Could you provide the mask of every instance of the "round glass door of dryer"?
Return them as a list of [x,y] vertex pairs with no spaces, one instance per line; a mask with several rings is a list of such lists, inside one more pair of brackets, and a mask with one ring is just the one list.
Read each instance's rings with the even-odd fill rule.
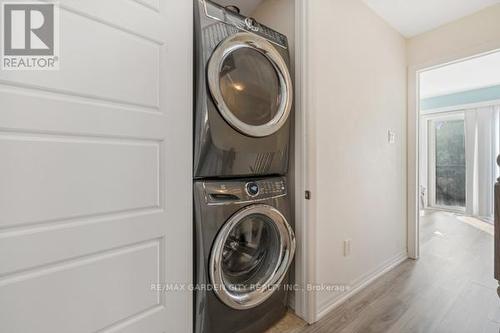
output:
[[243,209],[230,218],[223,227],[216,238],[210,258],[210,277],[216,294],[222,302],[234,309],[246,309],[254,307],[262,303],[270,297],[283,280],[292,261],[295,250],[295,239],[293,231],[282,214],[273,207],[265,205],[254,205]]
[[215,50],[209,62],[208,71],[208,82],[210,91],[220,113],[227,122],[236,130],[246,135],[254,137],[262,137],[270,135],[278,131],[286,122],[290,113],[293,97],[293,89],[290,75],[285,60],[272,44],[263,38],[249,33],[241,32],[226,39]]

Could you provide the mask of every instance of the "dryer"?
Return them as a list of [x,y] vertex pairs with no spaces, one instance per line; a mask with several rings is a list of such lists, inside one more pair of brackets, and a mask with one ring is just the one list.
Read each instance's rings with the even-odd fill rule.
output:
[[289,199],[287,193],[286,178],[274,178],[222,181],[199,181],[194,183],[195,247],[195,333],[261,333],[285,315],[287,307],[287,294],[288,271],[293,259],[295,250],[295,236],[290,222]]
[[249,18],[206,0],[195,0],[195,62],[194,167],[194,178],[259,176],[260,175],[285,175],[288,168],[290,125],[293,102],[293,89],[289,66],[289,54],[287,37]]

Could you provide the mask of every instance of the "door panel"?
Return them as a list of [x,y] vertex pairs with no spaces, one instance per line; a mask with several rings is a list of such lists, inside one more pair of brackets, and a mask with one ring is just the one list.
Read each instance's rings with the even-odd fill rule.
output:
[[60,71],[0,71],[0,332],[19,332],[190,332],[192,323],[191,297],[188,292],[159,293],[151,288],[151,284],[191,282],[191,107],[192,5],[191,1],[125,0],[62,0],[60,14]]
[[[159,142],[137,141],[118,139],[94,139],[86,137],[70,137],[50,135],[0,134],[0,156],[6,157],[10,163],[0,164],[0,183],[5,184],[0,189],[0,210],[2,214],[0,221],[0,227],[10,227],[33,223],[41,223],[91,215],[98,215],[149,208],[159,208]],[[86,197],[86,193],[94,193],[93,197]]]
[[[27,71],[22,72],[16,71],[3,73],[1,80],[30,88],[59,93],[69,96],[87,97],[94,101],[109,101],[129,105],[141,106],[147,109],[158,110],[159,78],[159,55],[162,44],[158,42],[154,42],[113,26],[97,18],[90,19],[80,11],[61,10],[61,37],[60,44],[61,56],[60,71],[41,72]],[[118,77],[124,81],[120,84],[115,84]],[[90,86],[87,82],[94,82]]]
[[[159,239],[144,243],[104,252],[29,270],[3,279],[0,285],[3,291],[0,305],[4,310],[0,315],[1,322],[15,328],[15,332],[70,332],[75,333],[94,332],[106,326],[117,319],[124,319],[152,308],[162,308],[157,294],[143,292],[150,289],[150,284],[158,282],[159,256]],[[47,320],[47,318],[64,318],[64,320]],[[88,304],[94,304],[90,309]]]

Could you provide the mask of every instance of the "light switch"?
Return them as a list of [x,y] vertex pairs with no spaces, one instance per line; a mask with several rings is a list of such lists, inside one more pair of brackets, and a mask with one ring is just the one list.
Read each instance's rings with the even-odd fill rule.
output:
[[351,253],[351,239],[348,239],[344,240],[344,256],[348,257]]
[[391,144],[395,144],[396,142],[396,132],[391,130],[389,130],[388,133],[388,142]]

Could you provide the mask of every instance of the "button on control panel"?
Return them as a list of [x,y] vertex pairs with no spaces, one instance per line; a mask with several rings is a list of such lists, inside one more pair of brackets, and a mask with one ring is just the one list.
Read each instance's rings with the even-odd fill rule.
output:
[[260,30],[259,26],[254,18],[248,17],[244,20],[246,27],[250,30],[255,32]]
[[256,183],[258,182],[251,182],[247,183],[245,188],[248,195],[249,195],[252,197],[254,197],[258,195],[259,193],[259,185]]

